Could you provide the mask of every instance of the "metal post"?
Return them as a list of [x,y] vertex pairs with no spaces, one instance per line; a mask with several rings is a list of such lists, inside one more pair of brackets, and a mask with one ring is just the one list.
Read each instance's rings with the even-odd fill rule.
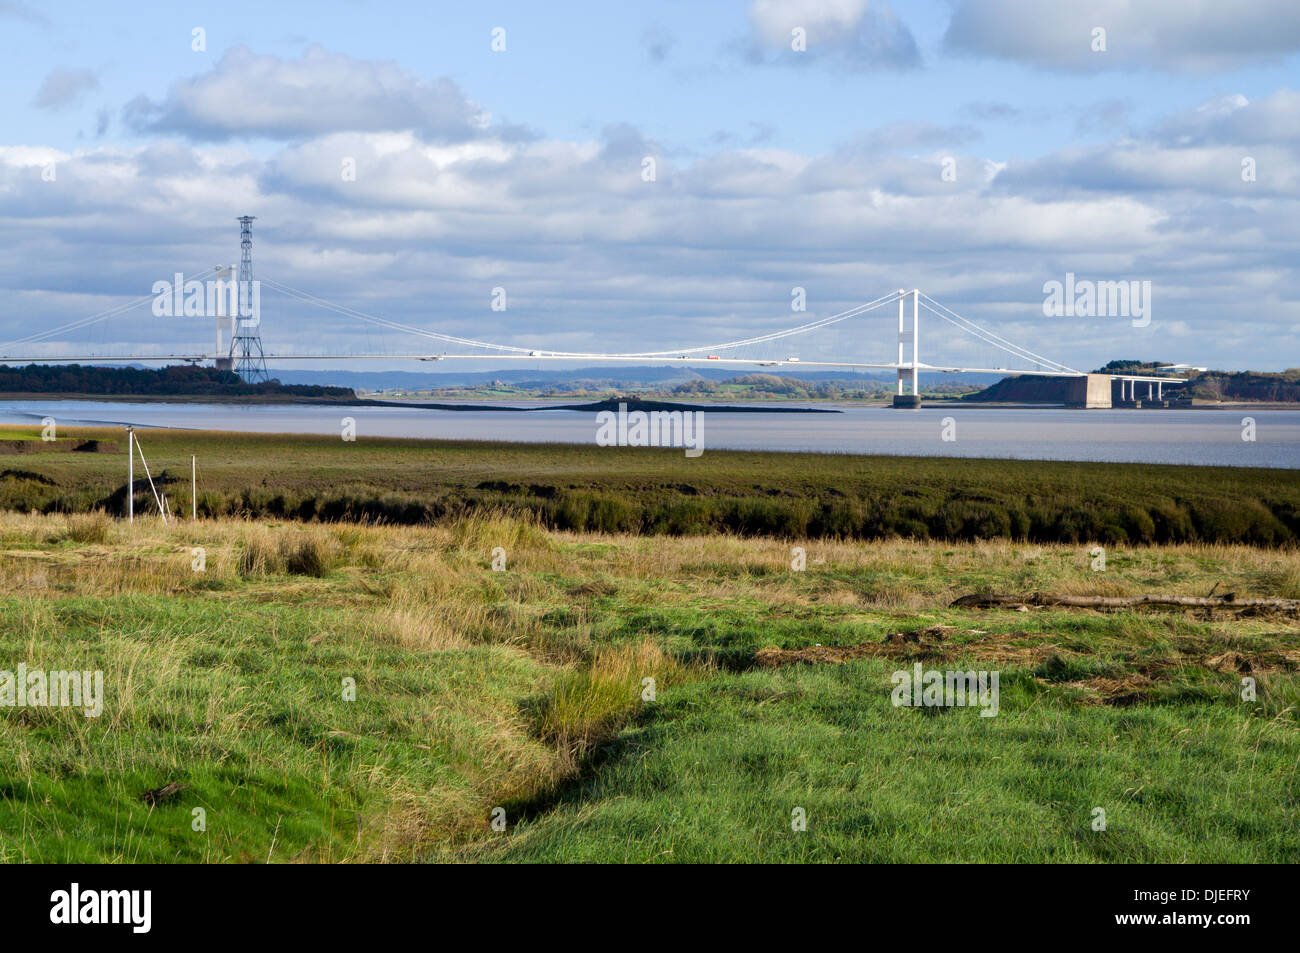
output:
[[197,517],[196,462],[196,455],[192,455],[192,519],[196,521]]
[[128,483],[127,487],[128,505],[128,516],[129,522],[133,523],[133,468],[134,446],[133,429],[128,426]]

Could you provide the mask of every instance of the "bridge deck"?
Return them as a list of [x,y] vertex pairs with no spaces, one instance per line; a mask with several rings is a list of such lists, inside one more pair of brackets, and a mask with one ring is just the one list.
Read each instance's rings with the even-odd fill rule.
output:
[[[468,354],[265,354],[266,361],[291,361],[410,360],[433,362],[445,360],[618,362],[656,365],[671,364],[710,366],[717,365],[794,369],[811,367],[871,370],[911,371],[914,365],[907,363],[869,363],[826,361],[778,361],[755,359],[607,355],[593,354],[542,354],[534,355],[512,354],[476,355]],[[213,354],[79,355],[53,357],[45,355],[0,356],[0,363],[171,362],[204,362],[217,360]],[[1085,376],[1054,371],[929,365],[922,362],[914,366],[916,370],[931,373],[971,373],[1070,378]],[[1171,384],[1184,383],[1181,378],[1145,375],[1109,374],[1115,380]]]

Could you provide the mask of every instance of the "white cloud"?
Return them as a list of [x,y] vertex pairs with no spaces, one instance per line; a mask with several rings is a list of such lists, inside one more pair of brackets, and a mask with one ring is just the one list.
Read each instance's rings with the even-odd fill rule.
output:
[[[1277,59],[1300,50],[1300,6],[1293,0],[1236,0],[1232,3],[1212,3],[1199,0],[1089,0],[957,0],[944,42],[951,49],[1047,67],[1083,70],[1148,68],[1173,71],[1209,71],[1239,67]],[[1106,30],[1106,52],[1093,52],[1092,39],[1095,27]]]
[[1242,94],[1222,95],[1203,102],[1193,109],[1177,114],[1160,125],[1158,132],[1163,141],[1183,145],[1210,143],[1235,144],[1300,142],[1300,91],[1283,88],[1252,103]]
[[13,0],[0,0],[0,16],[18,20],[41,26],[48,26],[49,22],[47,18],[33,10],[27,4]]
[[772,46],[789,46],[792,28],[801,27],[807,30],[809,39],[814,43],[840,43],[845,36],[855,33],[863,23],[870,6],[869,0],[754,0],[750,7],[749,15],[763,41]]
[[[255,53],[242,46],[227,51],[210,72],[175,83],[160,103],[139,96],[123,110],[127,124],[141,132],[177,132],[195,139],[218,140],[239,137],[294,139],[345,131],[410,131],[428,141],[462,141],[493,133],[489,116],[448,78],[425,81],[393,63],[363,61],[313,45],[299,60]],[[519,129],[496,129],[494,134],[519,135]]]
[[46,76],[36,94],[34,104],[37,108],[56,110],[74,105],[82,99],[86,93],[99,87],[99,82],[94,71],[87,69],[55,69]]
[[[791,65],[827,61],[859,70],[883,68],[898,69],[919,66],[920,58],[914,37],[883,0],[753,0],[749,8],[752,35],[746,54],[751,62]],[[804,31],[806,51],[792,52],[793,32],[796,28]]]
[[[902,286],[920,287],[1010,338],[1080,366],[1132,353],[1127,323],[1041,324],[1041,284],[1068,271],[1087,277],[1152,279],[1172,331],[1190,328],[1200,337],[1165,334],[1159,313],[1142,353],[1203,363],[1219,355],[1195,351],[1239,314],[1242,287],[1271,306],[1252,316],[1257,330],[1232,354],[1235,361],[1268,367],[1295,350],[1300,283],[1288,254],[1300,239],[1300,148],[1283,118],[1295,93],[1283,90],[1252,103],[1232,96],[1171,117],[1146,135],[999,166],[976,152],[959,127],[893,126],[864,132],[820,156],[769,148],[735,149],[687,165],[630,125],[613,125],[591,140],[477,138],[437,142],[414,130],[332,130],[283,144],[267,157],[242,144],[159,139],[137,148],[103,147],[68,153],[17,147],[0,149],[0,229],[32,238],[0,249],[0,341],[147,293],[153,281],[237,257],[236,214],[255,214],[255,272],[371,312],[452,333],[530,346],[626,349],[701,343],[789,325],[790,288],[805,286],[814,315],[823,315]],[[267,346],[288,350],[382,346],[354,322],[270,297],[264,304]],[[102,347],[154,346],[163,334],[203,347],[210,327],[126,320],[100,329]],[[849,327],[834,347],[867,357],[889,344],[888,322]],[[1238,129],[1249,131],[1261,175],[1251,184],[1240,177]],[[490,290],[508,288],[509,312],[490,311]],[[656,181],[641,178],[643,156],[659,158]],[[955,158],[956,181],[941,178],[941,158]],[[927,359],[951,359],[936,336]],[[44,181],[41,166],[57,161],[57,180]],[[355,160],[355,179],[341,176],[342,159]]]

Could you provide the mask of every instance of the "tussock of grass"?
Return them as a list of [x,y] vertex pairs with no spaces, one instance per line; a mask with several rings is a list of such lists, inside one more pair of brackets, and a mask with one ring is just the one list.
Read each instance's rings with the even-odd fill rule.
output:
[[252,527],[243,534],[238,567],[243,576],[260,576],[286,574],[325,577],[338,562],[340,546],[334,537],[322,527],[307,527],[284,533],[274,534],[262,527]]
[[450,609],[432,610],[428,607],[412,608],[390,606],[368,616],[368,626],[378,640],[393,642],[407,648],[430,652],[438,652],[468,648],[471,644],[464,618]]
[[61,537],[68,541],[81,544],[101,544],[107,541],[114,522],[103,510],[96,510],[89,513],[68,515],[65,520],[66,524]]
[[498,547],[505,550],[508,561],[511,552],[518,553],[525,550],[544,551],[549,548],[549,540],[536,517],[527,513],[519,514],[493,507],[470,513],[452,524],[450,528],[450,538],[454,546],[460,550],[489,554]]
[[660,691],[687,680],[696,674],[666,654],[650,640],[599,650],[590,665],[562,676],[540,706],[535,719],[536,730],[541,737],[556,744],[565,760],[574,766],[601,745],[612,739],[643,705]]

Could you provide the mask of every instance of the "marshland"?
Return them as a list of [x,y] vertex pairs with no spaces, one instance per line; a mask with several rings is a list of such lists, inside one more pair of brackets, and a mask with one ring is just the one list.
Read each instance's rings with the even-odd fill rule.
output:
[[[284,438],[274,459],[254,436],[143,432],[155,479],[164,470],[173,520],[159,520],[147,482],[137,486],[135,524],[119,518],[125,455],[51,450],[9,455],[0,535],[0,666],[104,671],[104,714],[38,707],[0,708],[0,857],[9,861],[1161,861],[1267,862],[1300,859],[1299,622],[1290,609],[1135,607],[1113,610],[1015,604],[987,609],[951,605],[969,593],[1169,594],[1300,599],[1300,559],[1294,546],[1297,473],[1003,463],[961,477],[932,461],[709,453],[685,490],[679,455],[578,453],[575,449]],[[928,668],[1001,671],[998,716],[967,708],[894,708],[890,674],[920,664]],[[956,514],[1008,512],[1015,503],[1028,521],[989,533]],[[199,520],[188,517],[188,456],[199,455]],[[858,514],[832,531],[796,515],[837,511]],[[890,523],[873,506],[893,498],[914,523]],[[694,501],[703,505],[689,521],[652,515]],[[733,513],[785,514],[728,524]]]

